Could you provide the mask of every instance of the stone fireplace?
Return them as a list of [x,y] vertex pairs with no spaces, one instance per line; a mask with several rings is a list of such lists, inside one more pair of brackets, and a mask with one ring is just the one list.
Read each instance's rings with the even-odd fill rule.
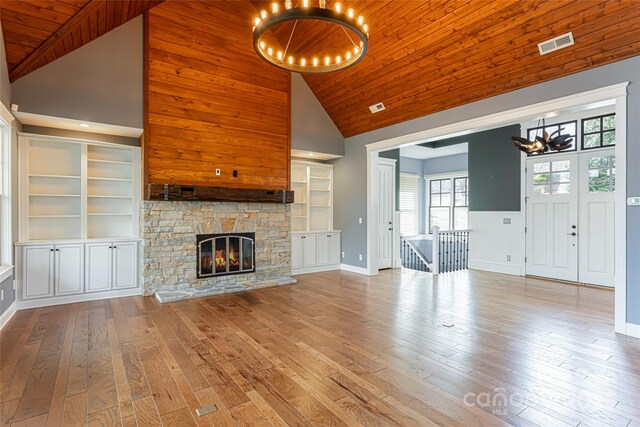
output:
[[290,206],[286,204],[268,203],[204,202],[190,201],[143,201],[141,208],[141,234],[143,239],[141,255],[143,290],[145,295],[156,294],[159,300],[166,301],[295,283],[291,276]]

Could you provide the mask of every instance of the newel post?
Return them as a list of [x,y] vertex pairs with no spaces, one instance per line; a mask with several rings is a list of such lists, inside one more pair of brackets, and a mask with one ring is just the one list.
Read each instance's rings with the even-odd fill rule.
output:
[[440,259],[439,242],[439,226],[433,226],[432,229],[432,274],[439,274]]

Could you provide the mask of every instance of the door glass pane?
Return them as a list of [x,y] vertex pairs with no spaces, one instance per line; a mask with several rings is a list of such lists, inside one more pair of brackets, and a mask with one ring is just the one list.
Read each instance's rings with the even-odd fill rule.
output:
[[545,195],[550,194],[550,186],[548,185],[534,185],[533,188],[533,194],[536,195]]
[[556,172],[561,171],[568,171],[570,168],[570,161],[568,160],[565,160],[561,161],[556,161],[552,162],[552,171]]
[[554,172],[556,173],[552,173],[552,182],[557,183],[568,183],[570,179],[570,172]]
[[534,176],[533,180],[534,184],[538,184],[549,183],[550,181],[550,174],[548,173],[542,173],[538,174],[534,174]]
[[589,192],[594,193],[611,192],[615,191],[615,156],[597,156],[589,158],[588,167],[588,180]]
[[563,183],[564,184],[552,184],[551,187],[551,194],[569,194],[570,192],[570,184],[566,183],[567,184]]
[[533,166],[533,171],[535,174],[547,172],[550,172],[550,164],[549,162],[545,162],[543,163],[535,163]]

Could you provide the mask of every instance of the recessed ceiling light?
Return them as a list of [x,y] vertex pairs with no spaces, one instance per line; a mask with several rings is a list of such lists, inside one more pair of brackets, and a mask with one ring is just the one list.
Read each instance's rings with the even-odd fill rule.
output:
[[79,126],[83,128],[90,128],[90,125],[85,123],[81,123]]

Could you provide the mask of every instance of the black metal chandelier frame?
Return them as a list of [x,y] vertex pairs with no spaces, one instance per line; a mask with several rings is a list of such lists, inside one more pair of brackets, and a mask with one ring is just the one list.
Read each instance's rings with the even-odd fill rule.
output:
[[[301,73],[327,73],[350,68],[362,60],[368,51],[368,36],[366,25],[362,25],[354,18],[345,13],[339,12],[329,8],[315,7],[296,7],[278,11],[269,15],[256,24],[253,31],[253,43],[255,51],[262,59],[275,66],[286,70]],[[270,29],[287,22],[296,22],[302,20],[316,20],[332,22],[341,26],[344,30],[349,29],[359,38],[359,45],[352,41],[353,48],[341,54],[337,54],[329,57],[329,65],[324,58],[308,58],[304,57],[296,58],[281,51],[277,53],[272,47],[268,47],[262,39],[263,34]]]

